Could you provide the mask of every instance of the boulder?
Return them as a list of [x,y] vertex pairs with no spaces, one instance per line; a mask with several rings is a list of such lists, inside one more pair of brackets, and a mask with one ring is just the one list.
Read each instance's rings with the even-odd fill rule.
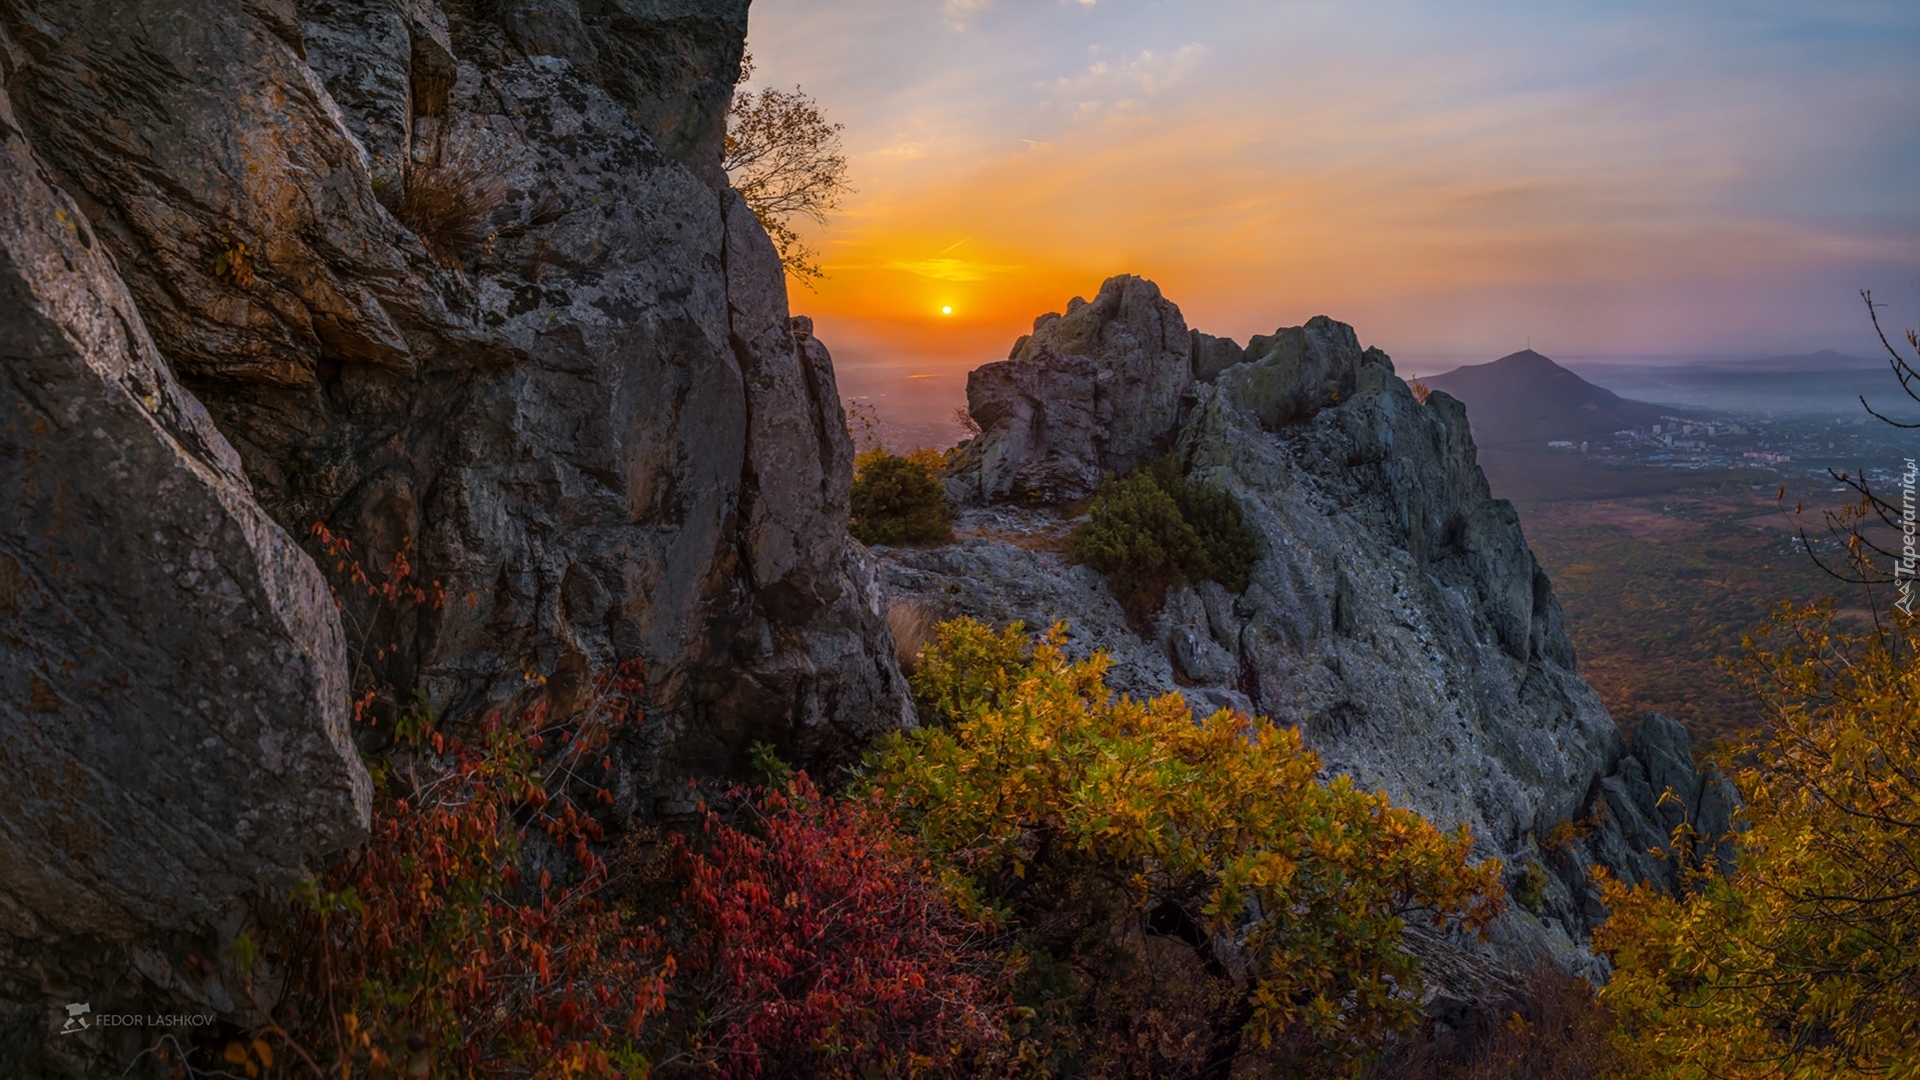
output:
[[1223,371],[1246,360],[1246,350],[1230,339],[1216,337],[1193,329],[1192,356],[1193,379],[1199,382],[1213,382]]
[[[1164,299],[1155,283],[1128,274],[1107,279],[1092,302],[1075,296],[1064,315],[1054,312],[1036,318],[1033,332],[1015,343],[1008,360],[974,370],[968,380],[968,410],[981,429],[953,473],[955,492],[967,500],[1063,503],[1086,497],[1105,473],[1124,473],[1165,451],[1187,404],[1201,339],[1190,333],[1177,307]],[[1210,337],[1205,345],[1208,365],[1219,362],[1225,351]]]
[[1223,371],[1219,379],[1222,390],[1234,400],[1237,408],[1274,431],[1353,395],[1363,354],[1352,328],[1320,315],[1301,327],[1277,329],[1274,334],[1254,337],[1245,350],[1246,361]]
[[34,153],[6,94],[0,91],[0,526],[0,864],[0,1073],[85,1072],[88,1053],[113,1037],[96,1031],[44,1058],[37,1050],[61,1002],[98,1000],[124,988],[137,963],[173,1006],[234,1005],[221,981],[178,963],[188,946],[219,956],[220,926],[255,897],[282,898],[318,861],[359,841],[369,821],[370,783],[348,732],[346,647],[334,601],[315,564],[255,502],[236,452],[164,364],[101,236]]

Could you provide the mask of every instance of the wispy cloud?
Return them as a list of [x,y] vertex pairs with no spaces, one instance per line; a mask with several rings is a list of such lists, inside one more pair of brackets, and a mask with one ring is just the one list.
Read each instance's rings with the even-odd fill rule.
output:
[[1076,75],[1061,77],[1051,81],[1053,87],[1075,93],[1082,93],[1091,89],[1120,87],[1146,94],[1155,94],[1186,79],[1206,53],[1206,46],[1191,42],[1171,52],[1148,50],[1125,56],[1117,61],[1096,60]]
[[931,280],[958,282],[979,282],[1016,273],[1022,268],[1017,266],[982,263],[952,258],[935,258],[914,260],[896,260],[887,264],[888,268],[905,271]]
[[944,0],[944,12],[950,27],[956,29],[965,29],[969,21],[974,15],[991,9],[995,6],[996,0]]

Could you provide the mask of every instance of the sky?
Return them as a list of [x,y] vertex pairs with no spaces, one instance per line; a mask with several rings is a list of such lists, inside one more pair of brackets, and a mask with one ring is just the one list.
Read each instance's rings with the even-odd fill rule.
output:
[[816,289],[792,288],[793,311],[812,315],[840,370],[913,368],[950,387],[964,370],[1001,357],[1032,320],[1124,271],[1154,279],[1197,328],[1241,340],[1326,313],[1395,356],[1402,373],[1428,373],[1530,347],[1557,357],[1767,356],[1831,348],[1866,356],[1873,345],[1858,290],[1872,288],[1897,328],[1920,325],[1920,2],[1666,0],[1304,3],[1237,0],[753,0],[749,41],[759,86],[803,87],[841,125],[853,192],[824,227],[802,227],[828,276]]

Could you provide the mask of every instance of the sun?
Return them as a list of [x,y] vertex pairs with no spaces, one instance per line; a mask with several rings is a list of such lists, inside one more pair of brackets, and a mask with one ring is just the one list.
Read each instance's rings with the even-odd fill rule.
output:
[[953,308],[949,305],[941,307],[941,314],[944,316],[951,316],[953,312]]

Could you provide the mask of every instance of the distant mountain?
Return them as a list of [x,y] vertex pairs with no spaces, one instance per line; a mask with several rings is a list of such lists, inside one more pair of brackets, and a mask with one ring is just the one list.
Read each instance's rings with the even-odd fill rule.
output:
[[1743,361],[1699,361],[1683,364],[1581,364],[1578,374],[1607,388],[1668,407],[1704,409],[1753,414],[1862,416],[1858,398],[1864,396],[1883,409],[1907,410],[1899,415],[1908,420],[1912,410],[1904,400],[1883,359],[1863,358],[1826,350],[1810,354]]
[[1562,439],[1576,442],[1600,437],[1624,428],[1647,426],[1659,422],[1664,410],[1658,406],[1625,398],[1590,382],[1543,355],[1528,349],[1486,364],[1466,366],[1422,381],[1430,388],[1446,392],[1466,403],[1476,443],[1483,448],[1516,447]]

